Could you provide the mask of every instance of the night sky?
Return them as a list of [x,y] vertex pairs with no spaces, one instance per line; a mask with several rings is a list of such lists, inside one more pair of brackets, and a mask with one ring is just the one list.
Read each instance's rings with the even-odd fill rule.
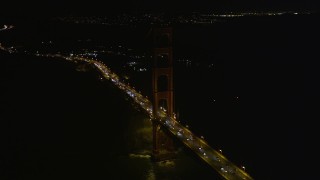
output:
[[70,14],[105,14],[123,12],[143,12],[147,11],[152,12],[164,11],[173,12],[208,11],[242,11],[265,10],[309,10],[314,11],[318,9],[319,5],[319,0],[196,0],[153,0],[149,1],[145,0],[128,0],[106,1],[91,0],[82,2],[74,0],[65,1],[61,0],[49,1],[20,1],[14,0],[12,1],[2,2],[0,15],[2,14],[17,15],[29,15],[33,14],[37,15],[40,14],[44,15],[47,14],[51,15]]

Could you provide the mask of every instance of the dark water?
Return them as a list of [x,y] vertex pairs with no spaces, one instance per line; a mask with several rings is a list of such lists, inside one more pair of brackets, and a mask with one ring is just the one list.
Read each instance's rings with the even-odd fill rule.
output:
[[[314,147],[317,143],[316,108],[313,104],[319,100],[319,75],[317,59],[319,59],[319,28],[317,24],[318,16],[256,17],[244,19],[236,19],[211,26],[183,27],[174,27],[174,55],[176,60],[184,58],[194,61],[188,68],[177,62],[175,66],[175,107],[183,124],[188,124],[196,134],[203,135],[212,147],[222,150],[229,159],[237,164],[246,166],[246,170],[256,179],[316,179],[316,166],[312,165],[316,160],[317,155]],[[150,149],[150,138],[147,134],[151,129],[141,130],[148,125],[148,119],[107,82],[101,82],[94,71],[82,72],[74,71],[75,67],[62,61],[53,62],[39,58],[1,54],[1,60],[5,62],[1,69],[1,100],[2,131],[3,151],[1,158],[1,176],[8,179],[98,179],[102,178],[113,179],[192,179],[208,177],[215,178],[216,174],[190,153],[185,150],[180,153],[178,160],[165,164],[152,164],[147,156],[135,156],[130,154],[147,154],[140,151]],[[42,26],[35,35],[31,29],[26,28],[32,36],[23,36],[22,40],[14,36],[20,44],[36,48],[36,41],[30,41],[34,35],[40,43],[43,38],[56,39],[59,48],[65,50],[82,47],[78,44],[71,44],[80,37],[94,40],[91,45],[121,43],[140,49],[146,48],[139,39],[147,32],[147,28],[115,28],[57,25]],[[150,72],[132,75],[132,83],[145,94],[150,93]],[[121,64],[127,59],[105,57],[103,60],[122,73]],[[10,41],[11,36],[1,36],[4,41]],[[84,47],[91,44],[84,43]],[[212,63],[212,68],[207,67]]]

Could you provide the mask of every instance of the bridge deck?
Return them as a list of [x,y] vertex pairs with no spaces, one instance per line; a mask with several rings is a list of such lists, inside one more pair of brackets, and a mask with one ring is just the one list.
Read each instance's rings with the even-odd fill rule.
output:
[[[220,153],[209,146],[207,142],[193,134],[192,132],[174,119],[166,115],[166,114],[163,110],[159,110],[161,111],[157,112],[160,118],[158,121],[161,125],[165,127],[174,135],[186,146],[194,152],[203,160],[219,173],[222,177],[229,180],[233,180],[244,179],[249,180],[253,179],[250,175],[227,159],[227,158]],[[74,56],[65,56],[58,54],[41,54],[37,53],[33,55],[39,56],[57,58],[62,58],[69,61],[76,62],[80,61],[89,63],[94,65],[102,74],[106,79],[110,80],[119,88],[124,91],[138,104],[147,111],[151,118],[153,114],[152,109],[152,104],[147,98],[143,96],[139,93],[133,88],[126,84],[120,81],[120,78],[107,67],[106,65],[99,61],[82,57]],[[10,49],[5,47],[0,44],[0,49],[6,51],[10,53],[16,53]]]
[[[174,119],[166,115],[166,114],[163,110],[159,110],[158,114],[161,118],[159,120],[160,124],[165,127],[174,135],[186,146],[188,147],[213,168],[223,177],[226,179],[231,180],[245,179],[248,180],[253,179],[250,175],[227,159],[226,157],[208,145],[207,142],[193,134],[191,131]],[[151,118],[153,114],[152,109],[152,104],[147,98],[143,96],[134,89],[127,85],[119,81],[118,76],[113,73],[101,62],[93,61],[93,63],[101,72],[107,79],[111,79],[112,82],[121,89],[125,91],[130,97],[144,109],[149,113]]]

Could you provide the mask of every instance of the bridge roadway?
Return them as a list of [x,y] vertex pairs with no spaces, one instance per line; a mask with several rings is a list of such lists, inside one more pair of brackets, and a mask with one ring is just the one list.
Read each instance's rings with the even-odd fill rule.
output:
[[[161,109],[157,112],[160,117],[159,122],[162,126],[166,128],[175,136],[186,146],[196,153],[199,157],[213,168],[224,178],[228,180],[251,180],[253,179],[250,175],[230,161],[223,155],[209,146],[207,142],[193,134],[190,130],[185,127],[173,118],[166,115],[165,111]],[[107,80],[111,80],[118,88],[125,92],[138,104],[147,111],[151,118],[153,117],[152,103],[145,97],[139,93],[133,88],[126,84],[120,81],[120,78],[108,68],[105,64],[100,61],[78,56],[65,56],[58,54],[41,54],[37,53],[33,55],[39,56],[57,58],[62,58],[68,61],[77,62],[81,61],[89,63],[95,66],[102,74]],[[0,45],[1,49],[11,53],[10,49]]]
[[[159,121],[161,125],[165,127],[174,135],[185,145],[188,147],[213,168],[224,178],[230,180],[248,180],[253,179],[250,175],[227,159],[227,158],[220,153],[209,146],[207,142],[193,134],[191,131],[174,119],[174,118],[167,116],[164,110],[159,109],[158,114],[160,117]],[[93,63],[107,79],[111,79],[112,82],[121,89],[125,91],[130,97],[144,109],[149,113],[151,118],[153,114],[152,109],[152,104],[147,98],[143,96],[131,87],[119,81],[119,77],[115,74],[111,72],[109,68],[101,62],[97,61],[90,62]]]

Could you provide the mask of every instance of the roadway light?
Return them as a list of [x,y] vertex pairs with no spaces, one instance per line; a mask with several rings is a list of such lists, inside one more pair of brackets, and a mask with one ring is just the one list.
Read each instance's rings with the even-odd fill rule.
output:
[[222,150],[220,149],[219,150],[219,151],[222,155]]
[[245,166],[241,166],[241,167],[245,172]]

